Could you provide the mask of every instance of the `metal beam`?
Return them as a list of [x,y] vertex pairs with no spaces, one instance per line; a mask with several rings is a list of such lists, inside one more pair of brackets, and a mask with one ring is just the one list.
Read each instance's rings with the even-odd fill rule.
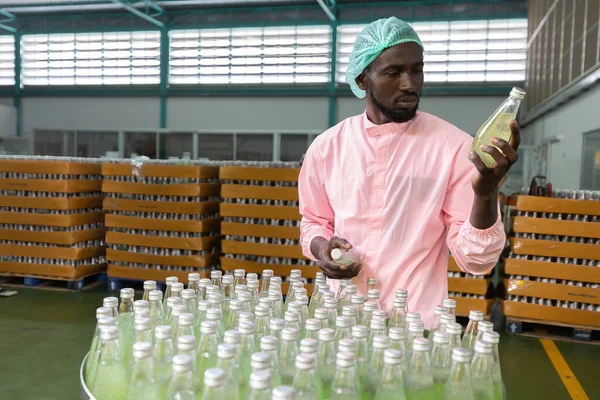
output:
[[113,4],[114,3],[120,5],[126,10],[135,15],[161,28],[165,26],[161,21],[159,21],[152,17],[140,11],[128,4],[127,4],[120,0],[111,0]]
[[2,29],[12,33],[17,33],[18,30],[17,29],[7,25],[0,23],[0,29]]
[[16,16],[11,13],[4,10],[0,8],[0,14],[8,19],[7,21],[14,21],[16,18]]
[[317,0],[318,3],[321,7],[325,13],[332,22],[336,22],[337,20],[335,13],[335,2],[332,1],[333,5],[334,11],[331,10],[329,5],[324,2],[327,0]]

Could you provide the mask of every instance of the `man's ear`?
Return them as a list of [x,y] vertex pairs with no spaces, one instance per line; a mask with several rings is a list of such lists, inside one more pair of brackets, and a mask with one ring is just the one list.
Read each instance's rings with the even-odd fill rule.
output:
[[357,84],[360,89],[366,91],[367,87],[367,77],[365,72],[363,71],[355,80]]

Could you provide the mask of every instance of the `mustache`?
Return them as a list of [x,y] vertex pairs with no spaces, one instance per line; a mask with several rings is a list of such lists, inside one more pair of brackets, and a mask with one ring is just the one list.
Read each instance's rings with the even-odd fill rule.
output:
[[402,92],[402,94],[395,99],[397,103],[398,102],[405,101],[410,101],[415,100],[419,98],[419,94],[416,92]]

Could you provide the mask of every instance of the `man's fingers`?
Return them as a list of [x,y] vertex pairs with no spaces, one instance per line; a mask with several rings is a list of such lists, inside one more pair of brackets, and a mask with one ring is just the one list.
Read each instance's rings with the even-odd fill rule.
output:
[[492,140],[495,146],[497,146],[504,154],[510,163],[510,164],[514,164],[518,159],[518,154],[516,151],[509,143],[502,139],[498,138],[493,138]]
[[487,168],[477,153],[473,151],[470,151],[469,156],[469,160],[474,164],[476,168],[480,173],[484,173]]
[[347,249],[351,249],[353,246],[345,239],[336,236],[332,238],[330,242],[330,247],[331,245],[332,249],[338,247]]
[[481,150],[488,154],[496,161],[496,165],[489,168],[493,169],[506,169],[508,166],[508,160],[496,147],[489,145],[491,146],[483,146]]
[[510,124],[511,136],[510,143],[511,147],[515,150],[515,153],[517,151],[521,141],[520,134],[520,128],[518,124],[515,120],[512,120]]

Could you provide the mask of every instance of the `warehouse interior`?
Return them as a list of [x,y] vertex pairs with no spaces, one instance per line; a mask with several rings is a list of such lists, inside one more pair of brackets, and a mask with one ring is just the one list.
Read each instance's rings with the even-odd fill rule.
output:
[[[468,329],[470,310],[479,310],[500,335],[499,353],[505,399],[600,399],[597,370],[600,361],[600,0],[0,0],[0,341],[5,367],[0,375],[0,398],[14,399],[94,399],[84,381],[83,368],[97,322],[95,311],[107,296],[119,297],[120,289],[132,287],[140,300],[144,281],[153,280],[164,290],[167,276],[176,276],[188,286],[188,271],[210,279],[212,269],[228,275],[241,268],[260,277],[266,268],[283,277],[282,294],[287,294],[290,270],[300,268],[309,297],[317,287],[318,265],[301,253],[298,175],[308,149],[322,133],[365,110],[365,100],[356,98],[344,78],[356,38],[370,22],[394,16],[409,23],[421,38],[424,50],[424,84],[418,110],[437,116],[473,137],[516,86],[527,91],[516,119],[522,132],[518,159],[500,184],[499,204],[508,241],[492,272],[477,280],[450,258],[447,275],[449,298],[456,300],[456,321]],[[256,228],[266,220],[277,221],[278,226]],[[188,215],[171,222],[169,215]],[[71,174],[86,178],[64,178]]]

